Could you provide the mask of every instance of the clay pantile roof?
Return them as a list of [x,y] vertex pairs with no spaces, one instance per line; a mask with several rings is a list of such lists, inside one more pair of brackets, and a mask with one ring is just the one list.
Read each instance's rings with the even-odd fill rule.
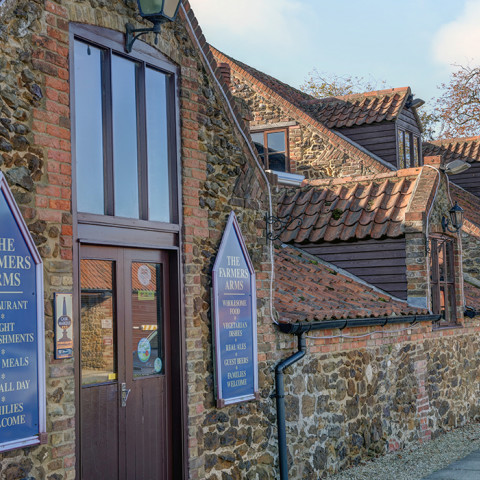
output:
[[337,240],[344,241],[356,239],[389,237],[393,238],[403,236],[403,224],[408,205],[415,187],[421,168],[410,168],[395,172],[364,177],[347,177],[339,179],[321,180],[312,181],[304,187],[295,191],[285,191],[279,201],[278,218],[292,217],[291,218],[301,217],[302,223],[292,222],[279,238],[285,243],[314,243],[323,241],[330,242]]
[[310,115],[328,128],[338,128],[396,119],[411,94],[410,87],[396,88],[362,93],[328,98],[318,99],[248,65],[226,55],[211,47],[211,50],[216,57],[223,56],[238,67],[294,105]]
[[455,138],[435,141],[423,142],[423,155],[428,156],[441,155],[445,164],[457,159],[470,162],[480,161],[480,136],[465,138]]
[[329,128],[336,128],[349,127],[378,122],[395,120],[401,112],[411,93],[410,87],[404,87],[377,91],[367,92],[365,93],[311,100],[303,103],[303,109],[319,121]]
[[357,318],[429,314],[426,310],[409,306],[406,302],[396,299],[352,275],[297,248],[281,244],[275,251],[275,307],[279,315],[279,321],[288,323],[337,319],[352,319]]

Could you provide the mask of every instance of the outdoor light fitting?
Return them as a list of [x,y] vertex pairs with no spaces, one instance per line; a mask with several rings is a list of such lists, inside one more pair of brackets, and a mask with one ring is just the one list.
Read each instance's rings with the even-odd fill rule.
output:
[[132,50],[133,44],[137,38],[144,34],[151,32],[155,33],[155,44],[158,44],[158,35],[160,32],[161,24],[166,22],[175,20],[181,0],[137,0],[140,15],[154,24],[152,28],[147,28],[135,29],[132,24],[128,23],[126,25],[125,51],[129,54]]
[[445,172],[447,174],[453,175],[461,173],[465,171],[471,167],[471,164],[467,162],[458,159],[448,163],[445,167],[441,167],[441,170]]
[[[449,212],[450,220],[445,216],[442,216],[442,228],[444,232],[448,231],[452,233],[456,233],[462,228],[463,222],[463,214],[464,212],[463,210],[456,201],[455,204]],[[454,229],[450,229],[449,227],[450,223]]]
[[418,108],[425,104],[425,101],[422,99],[418,98],[413,100],[412,99],[411,108]]

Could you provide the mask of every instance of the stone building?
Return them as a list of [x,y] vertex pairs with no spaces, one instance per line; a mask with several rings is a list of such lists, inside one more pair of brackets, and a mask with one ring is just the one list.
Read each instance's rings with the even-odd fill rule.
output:
[[399,168],[409,168],[423,165],[422,152],[422,127],[416,111],[424,102],[414,97],[409,87],[391,89],[337,97],[317,99],[224,54],[210,46],[211,51],[217,61],[225,66],[222,72],[234,96],[246,112],[245,116],[249,118],[250,130],[266,169],[302,175],[309,179],[382,173]]
[[[463,370],[461,356],[454,360],[457,351],[463,348],[467,365],[476,362],[478,349],[476,309],[478,305],[478,202],[467,186],[459,187],[463,178],[474,187],[476,174],[445,175],[446,163],[459,158],[475,165],[477,138],[421,145],[422,127],[415,111],[424,101],[414,98],[409,87],[318,100],[210,47],[217,61],[223,64],[223,73],[237,102],[241,106],[265,168],[279,171],[279,183],[288,186],[297,182],[297,188],[286,190],[279,196],[278,216],[288,227],[278,232],[279,239],[299,249],[288,260],[276,257],[277,271],[286,267],[293,272],[286,283],[294,293],[288,295],[286,285],[281,285],[276,303],[279,316],[287,324],[280,327],[283,332],[299,336],[298,354],[303,350],[306,354],[285,381],[290,382],[287,438],[290,466],[297,478],[317,478],[319,468],[329,471],[354,463],[373,452],[372,438],[378,438],[379,426],[383,424],[381,450],[394,450],[412,442],[426,440],[455,425],[478,419],[478,404],[471,403],[479,384],[474,370],[457,381],[458,372]],[[410,306],[442,314],[442,319],[425,328],[425,324],[414,334],[406,325],[394,330],[388,340],[359,319],[357,312],[335,302],[341,295],[335,285],[321,280],[316,265],[329,261],[329,273],[341,266],[345,273],[374,285]],[[374,378],[383,380],[387,365],[376,363],[382,356],[381,344],[390,342],[387,352],[399,351],[402,355],[388,359],[388,365],[409,365],[393,383],[404,392],[411,390],[411,396],[401,408],[397,402],[402,395],[390,382],[381,386],[369,377],[356,393],[343,391],[343,386],[351,384],[348,369],[356,355],[373,360]],[[464,208],[465,218],[461,233],[452,234],[443,224],[455,201]],[[409,420],[392,416],[392,411],[414,414]],[[452,366],[456,373],[444,384],[445,374]],[[306,179],[300,188],[298,179],[287,174],[302,174]],[[313,344],[300,348],[302,334]],[[377,420],[369,406],[380,405]],[[348,292],[353,305],[358,305],[358,296]],[[326,331],[323,335],[310,333],[316,329]],[[472,386],[472,391],[464,390],[467,382]],[[377,310],[373,308],[368,316],[375,316]]]
[[[414,168],[410,175],[418,187],[414,196],[430,205],[413,205],[401,222],[413,248],[406,250],[409,284],[425,302],[405,302],[295,246],[267,241],[266,215],[273,217],[281,190],[274,174],[265,173],[245,119],[251,118],[244,98],[235,98],[225,81],[224,68],[218,68],[187,0],[182,3],[175,21],[163,23],[156,43],[154,33],[140,37],[129,54],[125,47],[126,23],[148,28],[133,0],[0,0],[0,165],[43,262],[44,294],[46,428],[29,445],[0,452],[0,478],[11,479],[237,479],[264,480],[279,477],[279,468],[286,460],[291,478],[316,479],[368,456],[372,451],[381,453],[430,438],[446,429],[478,418],[478,320],[463,317],[462,278],[458,234],[445,234],[454,246],[450,272],[458,289],[456,327],[438,328],[429,301],[428,235],[441,232],[441,218],[448,206],[446,177]],[[256,277],[258,394],[255,400],[218,407],[216,395],[212,297],[212,271],[231,210],[236,215]],[[271,89],[264,91],[285,103],[285,112],[265,99],[264,108],[278,128],[288,125],[295,171],[310,178],[365,175],[395,175],[396,166],[349,138],[346,132],[331,129]],[[275,368],[297,349],[296,336],[305,342],[305,358],[285,372],[287,454],[277,445],[278,415],[275,397]],[[74,357],[61,359],[56,356],[54,294],[72,293]],[[390,120],[397,130],[402,115],[415,117],[408,89],[392,93],[396,112]],[[465,293],[474,310],[479,295],[474,281]],[[282,84],[284,91],[303,102],[305,96]],[[478,229],[471,197],[470,230]]]
[[[271,366],[282,354],[267,346],[279,339],[271,320],[270,274],[271,259],[265,237],[264,217],[269,211],[269,181],[259,165],[255,150],[229,93],[221,81],[188,1],[181,6],[176,21],[163,24],[156,45],[154,33],[137,39],[130,54],[125,53],[125,25],[150,26],[139,16],[136,2],[56,1],[0,1],[0,169],[5,175],[42,258],[44,267],[45,305],[46,437],[32,446],[1,453],[0,476],[7,479],[184,478],[231,477],[274,478],[273,430],[270,419]],[[216,410],[214,396],[210,305],[211,271],[230,210],[235,210],[257,277],[260,400]],[[53,295],[60,292],[73,292],[75,349],[73,359],[55,359]],[[160,361],[148,371],[148,362],[140,365],[139,336],[145,337]],[[122,384],[132,392],[121,407]]]

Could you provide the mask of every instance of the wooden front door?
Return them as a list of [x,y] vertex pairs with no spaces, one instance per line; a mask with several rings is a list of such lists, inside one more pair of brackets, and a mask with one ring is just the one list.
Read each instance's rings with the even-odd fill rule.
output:
[[101,247],[82,247],[80,251],[80,342],[81,376],[80,416],[81,420],[81,479],[86,480],[171,480],[171,383],[168,260],[165,252],[153,250]]

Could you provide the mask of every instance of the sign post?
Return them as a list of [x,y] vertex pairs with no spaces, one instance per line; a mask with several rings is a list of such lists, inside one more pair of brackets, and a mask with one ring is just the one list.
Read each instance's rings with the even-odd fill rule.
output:
[[0,451],[40,444],[46,430],[45,414],[46,410],[44,350],[43,286],[43,270],[42,261],[14,199],[3,174],[0,171]]
[[217,408],[232,404],[259,398],[258,387],[257,323],[256,287],[255,272],[243,239],[237,219],[233,211],[231,211],[213,269],[213,304],[215,347],[215,369]]

